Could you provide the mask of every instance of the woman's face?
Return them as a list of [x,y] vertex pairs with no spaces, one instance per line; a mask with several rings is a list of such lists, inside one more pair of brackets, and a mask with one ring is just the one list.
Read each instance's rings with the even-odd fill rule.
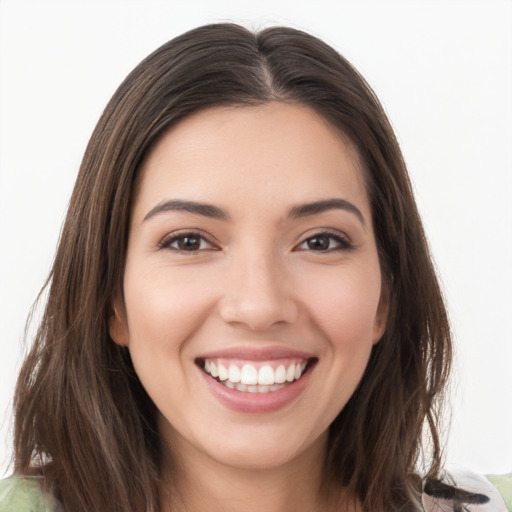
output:
[[158,409],[160,434],[175,453],[201,457],[234,467],[259,468],[277,467],[307,453],[319,454],[325,449],[326,429],[351,397],[366,367],[373,344],[383,335],[386,319],[385,301],[381,301],[381,277],[369,205],[357,152],[340,138],[314,111],[302,106],[271,103],[255,107],[219,107],[197,113],[178,124],[163,136],[144,163],[132,215],[124,280],[124,303],[118,302],[111,323],[111,336],[117,343],[128,346],[137,375]]

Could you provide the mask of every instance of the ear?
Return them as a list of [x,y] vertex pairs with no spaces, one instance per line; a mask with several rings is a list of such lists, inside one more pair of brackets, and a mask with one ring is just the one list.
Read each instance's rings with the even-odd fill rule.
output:
[[373,340],[373,344],[378,343],[383,336],[385,332],[387,324],[389,312],[389,295],[388,291],[387,286],[383,285],[376,314],[374,325]]
[[109,319],[109,332],[110,336],[115,343],[122,346],[128,346],[129,342],[129,334],[126,311],[122,301],[117,300],[112,303]]

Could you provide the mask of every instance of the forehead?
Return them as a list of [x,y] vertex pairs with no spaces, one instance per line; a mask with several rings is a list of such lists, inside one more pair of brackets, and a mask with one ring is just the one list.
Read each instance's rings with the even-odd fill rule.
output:
[[316,112],[305,106],[273,102],[257,106],[216,107],[195,113],[167,131],[154,146],[142,166],[135,206],[141,203],[146,207],[169,196],[196,199],[217,203],[230,203],[236,199],[255,200],[261,205],[296,203],[327,198],[333,196],[349,197],[367,203],[361,160],[355,147]]

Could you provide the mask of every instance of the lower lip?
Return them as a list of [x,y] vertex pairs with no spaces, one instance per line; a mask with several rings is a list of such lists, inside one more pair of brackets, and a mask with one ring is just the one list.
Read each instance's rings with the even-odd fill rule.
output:
[[279,410],[290,404],[302,393],[306,386],[313,369],[312,367],[299,379],[281,389],[264,393],[257,393],[243,392],[230,389],[211,377],[202,370],[198,368],[206,385],[215,397],[224,405],[230,409],[238,412],[249,413],[267,413]]

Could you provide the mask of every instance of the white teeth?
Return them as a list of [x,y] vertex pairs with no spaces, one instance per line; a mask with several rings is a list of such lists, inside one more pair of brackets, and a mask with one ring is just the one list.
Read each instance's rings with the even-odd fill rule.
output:
[[274,376],[275,383],[280,384],[284,383],[286,380],[286,370],[284,366],[280,364],[275,371],[275,378]]
[[295,364],[292,363],[289,367],[286,374],[286,380],[289,382],[293,382],[293,381],[295,378]]
[[240,380],[242,384],[250,385],[254,385],[258,383],[258,372],[252,365],[246,364],[242,367],[241,376]]
[[230,389],[235,389],[238,391],[253,393],[266,393],[276,391],[286,386],[282,384],[276,384],[268,386],[269,385],[248,386],[241,384],[233,384],[229,380],[221,383]]
[[266,364],[258,369],[252,364],[246,363],[241,368],[235,364],[222,363],[220,359],[218,360],[204,360],[204,371],[224,384],[229,388],[241,391],[255,393],[265,393],[271,391],[275,391],[296,380],[300,379],[307,365],[307,361],[296,362],[292,363],[287,367],[282,363],[274,369],[270,364]]
[[274,373],[273,369],[269,366],[264,366],[262,367],[261,367],[258,373],[258,384],[262,385],[266,385],[266,386],[274,384]]
[[221,364],[219,364],[218,367],[218,376],[221,381],[225,381],[228,380],[228,370]]
[[236,383],[240,382],[241,376],[241,372],[239,368],[235,365],[230,365],[229,368],[229,379],[232,383]]

